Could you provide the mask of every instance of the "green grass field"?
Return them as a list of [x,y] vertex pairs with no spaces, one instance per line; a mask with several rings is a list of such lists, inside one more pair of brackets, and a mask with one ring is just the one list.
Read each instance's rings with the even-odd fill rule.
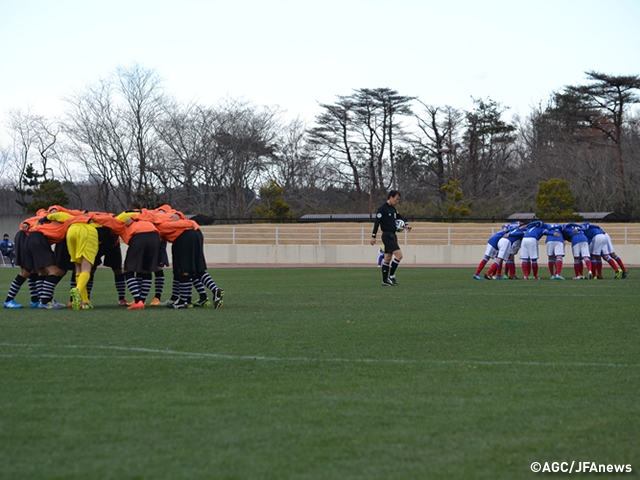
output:
[[[173,310],[160,307],[131,312],[116,306],[110,270],[98,270],[91,311],[2,310],[0,325],[0,479],[425,479],[512,479],[536,477],[530,469],[531,462],[595,462],[599,464],[632,464],[634,479],[640,470],[640,278],[632,271],[627,280],[613,280],[610,269],[603,281],[474,281],[471,269],[404,268],[398,270],[399,287],[381,287],[378,268],[345,268],[221,269],[210,273],[226,291],[224,308]],[[2,297],[18,270],[0,269]],[[67,277],[58,286],[56,299],[66,301]],[[26,284],[16,300],[29,304]],[[620,478],[613,474],[597,474],[598,478]]]

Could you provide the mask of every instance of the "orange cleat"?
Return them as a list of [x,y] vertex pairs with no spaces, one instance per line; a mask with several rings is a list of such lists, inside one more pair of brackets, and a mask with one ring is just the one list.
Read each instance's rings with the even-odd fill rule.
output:
[[141,300],[137,302],[133,302],[128,308],[127,306],[127,310],[133,310],[144,309],[145,307],[145,305],[143,301]]

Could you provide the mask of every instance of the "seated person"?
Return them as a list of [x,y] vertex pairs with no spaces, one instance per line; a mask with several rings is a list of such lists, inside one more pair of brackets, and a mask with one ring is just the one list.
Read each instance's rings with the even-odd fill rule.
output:
[[11,262],[12,267],[15,267],[15,248],[13,243],[9,239],[9,235],[5,233],[3,239],[0,243],[0,251],[3,256],[8,258]]

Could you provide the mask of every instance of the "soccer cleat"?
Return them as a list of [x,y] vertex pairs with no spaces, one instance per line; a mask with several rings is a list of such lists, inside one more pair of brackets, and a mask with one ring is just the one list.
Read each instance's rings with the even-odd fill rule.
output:
[[161,300],[158,297],[154,297],[152,301],[151,301],[149,305],[152,306],[161,306],[162,304]]
[[593,278],[593,273],[590,271],[589,270],[587,278],[590,280],[594,279]]
[[555,278],[557,280],[565,280],[565,278],[560,275],[557,275],[556,273]]
[[392,288],[393,284],[391,284],[391,283],[387,281],[383,281],[382,284],[382,286],[391,286]]
[[4,302],[4,308],[14,309],[18,309],[23,308],[23,305],[18,303],[13,299]]
[[82,302],[79,307],[80,310],[88,310],[93,308],[93,305],[89,302]]
[[37,308],[42,309],[49,309],[47,310],[56,309],[61,309],[64,307],[58,303],[54,303],[54,301],[49,301],[51,302],[44,303],[40,302]]
[[520,278],[516,275],[508,277],[509,280],[517,280]]
[[525,280],[529,280],[530,277],[525,275],[523,278]]
[[597,279],[596,278],[599,280],[602,280],[604,277],[602,275],[599,275],[593,279]]
[[145,305],[143,301],[141,300],[137,302],[133,301],[127,308],[127,310],[135,310],[144,309],[145,307]]
[[54,299],[52,299],[51,302],[54,306],[58,306],[60,308],[65,308],[66,305],[63,304],[58,302]]
[[392,285],[397,286],[400,284],[396,281],[395,276],[389,276],[388,280]]
[[540,280],[540,277],[536,276],[533,276],[532,279],[535,280]]
[[216,309],[220,309],[223,305],[224,290],[218,287],[216,287],[214,293],[214,308]]
[[211,306],[211,303],[206,296],[193,303],[193,307],[207,307]]
[[581,280],[585,278],[582,276],[576,276],[572,278],[574,279],[572,280]]
[[481,275],[474,274],[473,277],[474,279],[479,280],[483,280],[485,279],[480,276]]
[[118,306],[125,307],[129,306],[130,303],[124,298],[118,300]]
[[556,275],[552,275],[550,278],[550,280],[555,280],[556,279]]
[[173,304],[172,308],[177,309],[186,309],[193,308],[193,305],[190,304],[185,302],[177,302]]
[[615,275],[614,279],[620,279],[622,277],[623,271],[620,269],[616,271],[616,275]]
[[622,279],[626,279],[628,275],[628,270],[626,271],[624,271],[622,275]]
[[72,301],[71,302],[71,308],[74,310],[79,310],[81,305],[82,301],[78,288],[73,287],[75,288],[71,288],[70,293]]
[[493,279],[493,276],[488,274],[484,274],[484,278],[489,280]]
[[30,302],[30,308],[39,308],[40,302],[41,301],[34,301]]
[[493,276],[492,279],[495,280],[503,280],[506,278],[502,276]]

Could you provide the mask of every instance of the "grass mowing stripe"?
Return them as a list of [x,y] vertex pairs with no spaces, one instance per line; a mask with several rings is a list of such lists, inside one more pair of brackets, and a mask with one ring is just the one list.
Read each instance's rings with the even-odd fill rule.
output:
[[553,367],[617,367],[640,368],[640,364],[600,363],[592,362],[540,362],[530,361],[526,362],[514,361],[443,360],[433,359],[429,360],[393,359],[302,358],[270,357],[255,355],[240,356],[200,352],[185,352],[115,346],[64,345],[58,346],[23,344],[14,344],[0,343],[0,347],[47,348],[74,349],[102,349],[122,351],[148,352],[152,354],[162,353],[163,355],[134,356],[128,355],[67,355],[45,354],[4,354],[0,353],[0,357],[15,358],[79,358],[122,359],[200,359],[227,360],[254,361],[297,362],[306,362],[315,363],[319,362],[350,363],[418,363],[476,365],[546,366]]

